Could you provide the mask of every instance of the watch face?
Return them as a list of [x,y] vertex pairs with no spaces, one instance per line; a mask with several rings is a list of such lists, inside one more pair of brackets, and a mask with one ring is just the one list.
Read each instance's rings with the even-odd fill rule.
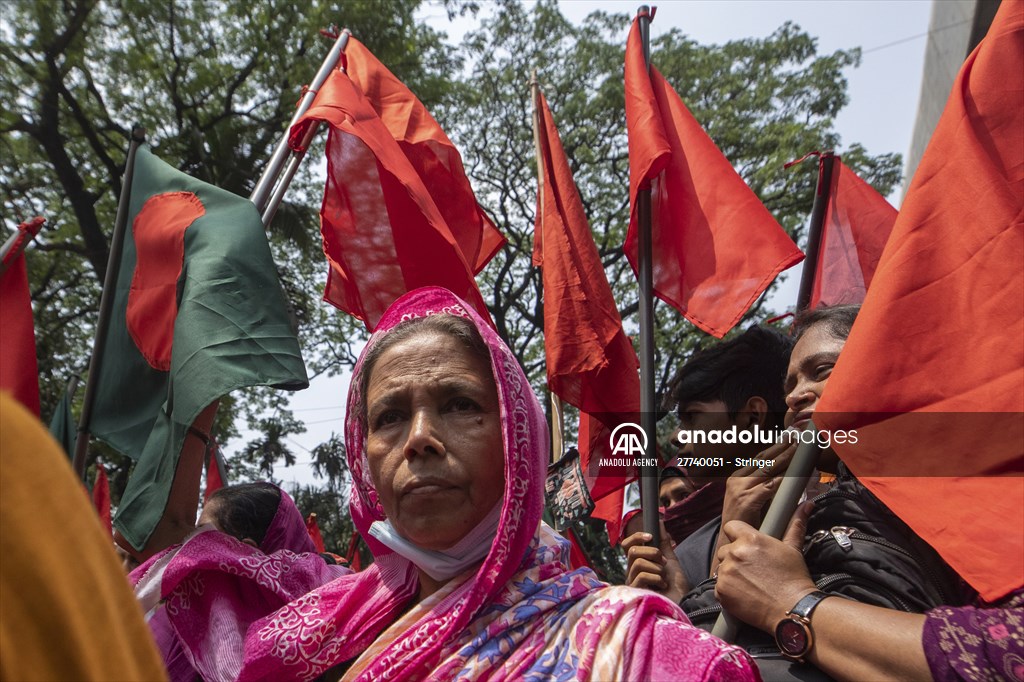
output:
[[797,621],[788,618],[781,621],[776,628],[776,641],[781,651],[786,654],[793,656],[799,656],[805,653],[808,646],[808,634],[804,625]]

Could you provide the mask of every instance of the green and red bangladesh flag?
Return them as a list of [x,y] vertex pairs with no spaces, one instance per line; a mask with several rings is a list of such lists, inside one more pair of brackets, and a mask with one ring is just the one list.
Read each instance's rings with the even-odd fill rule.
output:
[[142,548],[162,515],[188,428],[205,407],[234,389],[262,384],[293,390],[308,387],[308,380],[275,265],[258,212],[249,201],[181,173],[142,147],[137,151],[131,188],[130,214],[115,294],[114,311],[102,360],[91,432],[137,462],[113,524],[136,548]]

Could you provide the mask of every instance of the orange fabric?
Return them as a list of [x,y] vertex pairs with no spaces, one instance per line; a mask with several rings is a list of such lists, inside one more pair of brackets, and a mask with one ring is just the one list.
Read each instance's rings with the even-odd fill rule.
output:
[[310,109],[291,130],[290,143],[297,148],[308,126],[318,119],[331,125],[327,143],[328,171],[320,222],[324,248],[330,267],[324,299],[365,322],[371,332],[388,306],[407,291],[426,286],[442,286],[473,305],[483,318],[491,320],[475,281],[472,268],[419,175],[370,104],[344,72],[334,70],[319,92]]
[[109,482],[105,467],[102,463],[97,461],[96,466],[96,475],[94,484],[91,495],[93,504],[102,523],[108,534],[112,535],[111,500]]
[[[1024,277],[1024,218],[1024,81],[1024,2],[1004,0],[986,37],[966,61],[910,187],[859,316],[814,417],[821,428],[858,428],[858,444],[835,446],[840,456],[873,492],[930,544],[987,600],[994,600],[1024,585]],[[932,478],[886,478],[919,473]]]
[[193,222],[205,214],[205,209],[199,197],[190,192],[169,192],[149,198],[136,216],[132,226],[137,260],[127,304],[126,321],[128,331],[142,355],[155,370],[170,371],[175,319],[178,311],[177,287],[184,263],[184,232]]
[[674,90],[652,64],[649,76],[644,62],[638,22],[634,21],[627,43],[625,72],[626,110],[630,164],[630,222],[624,249],[634,271],[638,271],[638,230],[637,193],[642,189],[651,188],[654,294],[671,305],[701,329],[719,338],[730,330],[778,274],[802,260],[802,254],[692,116]]
[[350,38],[344,53],[347,74],[369,102],[421,178],[475,274],[480,272],[507,240],[477,203],[457,149],[417,97],[398,79],[358,40]]
[[[556,395],[602,423],[594,426],[596,431],[603,431],[605,444],[612,429],[621,421],[635,421],[639,408],[638,359],[630,341],[623,330],[622,323],[551,113],[542,94],[538,93],[537,106],[540,159],[543,181],[538,194],[533,262],[542,267],[544,294],[544,332],[548,385]],[[593,497],[597,498],[625,485],[636,476],[624,466],[599,472],[592,464],[596,453],[588,439],[581,435],[578,446],[584,471],[599,478],[588,482]]]
[[820,304],[832,305],[861,303],[873,276],[897,216],[897,211],[872,187],[844,165],[837,155],[834,160],[830,197],[822,232],[818,263],[809,307],[813,308]]
[[305,521],[307,531],[318,553],[323,553],[326,551],[321,532],[318,525],[316,513],[313,513],[308,516]]
[[166,679],[162,661],[114,549],[112,538],[99,522],[61,447],[55,442],[40,422],[4,391],[0,394],[0,529],[0,680],[136,680],[151,682]]
[[19,253],[0,278],[0,388],[11,392],[14,397],[37,417],[40,413],[40,405],[34,322],[24,253]]

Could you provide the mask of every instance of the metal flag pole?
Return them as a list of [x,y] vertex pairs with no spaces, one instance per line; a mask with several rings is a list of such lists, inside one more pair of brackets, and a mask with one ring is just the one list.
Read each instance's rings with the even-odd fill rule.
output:
[[76,475],[84,480],[86,455],[90,438],[91,413],[98,389],[99,375],[113,308],[130,205],[136,154],[139,146],[145,142],[146,130],[137,123],[132,129],[122,185],[101,297],[99,315],[78,428],[73,464]]
[[810,154],[819,155],[819,175],[815,198],[812,207],[806,254],[802,269],[800,284],[795,312],[799,313],[808,307],[812,294],[819,262],[821,239],[826,212],[831,196],[833,171],[836,158],[833,151],[827,151],[822,153],[814,152]]
[[[307,112],[319,90],[337,64],[350,36],[349,29],[343,29],[322,63],[313,81],[307,86],[294,114],[264,171],[249,198],[263,216],[264,227],[268,225],[276,210],[273,199],[279,204],[304,153],[300,153],[296,162],[294,155],[289,165],[291,172],[278,184],[278,179],[291,151],[288,143],[289,131],[299,118]],[[275,193],[275,183],[279,187]]]
[[[649,188],[637,192],[638,231],[638,277],[640,289],[639,305],[640,387],[641,427],[647,436],[648,450],[656,452],[656,402],[654,380],[654,324],[652,223],[651,192]],[[640,498],[644,530],[652,535],[651,545],[657,547],[660,543],[660,518],[658,510],[658,466],[645,464],[640,469]],[[650,28],[651,14],[649,6],[643,5],[638,8],[638,19],[645,64],[650,69]]]

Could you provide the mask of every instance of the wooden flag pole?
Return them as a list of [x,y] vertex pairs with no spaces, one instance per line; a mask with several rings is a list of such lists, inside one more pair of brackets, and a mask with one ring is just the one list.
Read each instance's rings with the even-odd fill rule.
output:
[[[264,171],[249,198],[262,214],[264,226],[269,224],[304,154],[292,152],[288,143],[290,129],[308,110],[319,90],[337,64],[350,36],[349,30],[345,29],[340,34],[325,58],[312,82],[307,86],[294,114]],[[287,160],[288,164],[284,178],[277,182]]]
[[[637,192],[638,234],[638,277],[640,289],[639,304],[640,387],[641,426],[647,437],[649,455],[656,451],[656,401],[654,379],[654,324],[652,223],[651,192],[649,188]],[[640,467],[640,498],[644,530],[652,535],[651,546],[660,546],[660,523],[658,493],[658,466],[646,465]],[[649,7],[643,4],[638,10],[638,19],[645,64],[649,72],[650,62],[650,27],[651,13]]]
[[101,297],[99,315],[78,428],[73,464],[76,475],[84,481],[86,456],[90,437],[91,414],[97,393],[102,360],[115,298],[115,289],[117,284],[130,205],[136,153],[139,146],[145,142],[146,130],[137,123],[132,129],[119,201]]
[[806,254],[802,269],[800,284],[795,312],[799,313],[808,307],[813,291],[820,255],[820,246],[825,216],[831,195],[833,171],[836,158],[833,151],[820,152],[819,169],[819,176],[810,221]]

